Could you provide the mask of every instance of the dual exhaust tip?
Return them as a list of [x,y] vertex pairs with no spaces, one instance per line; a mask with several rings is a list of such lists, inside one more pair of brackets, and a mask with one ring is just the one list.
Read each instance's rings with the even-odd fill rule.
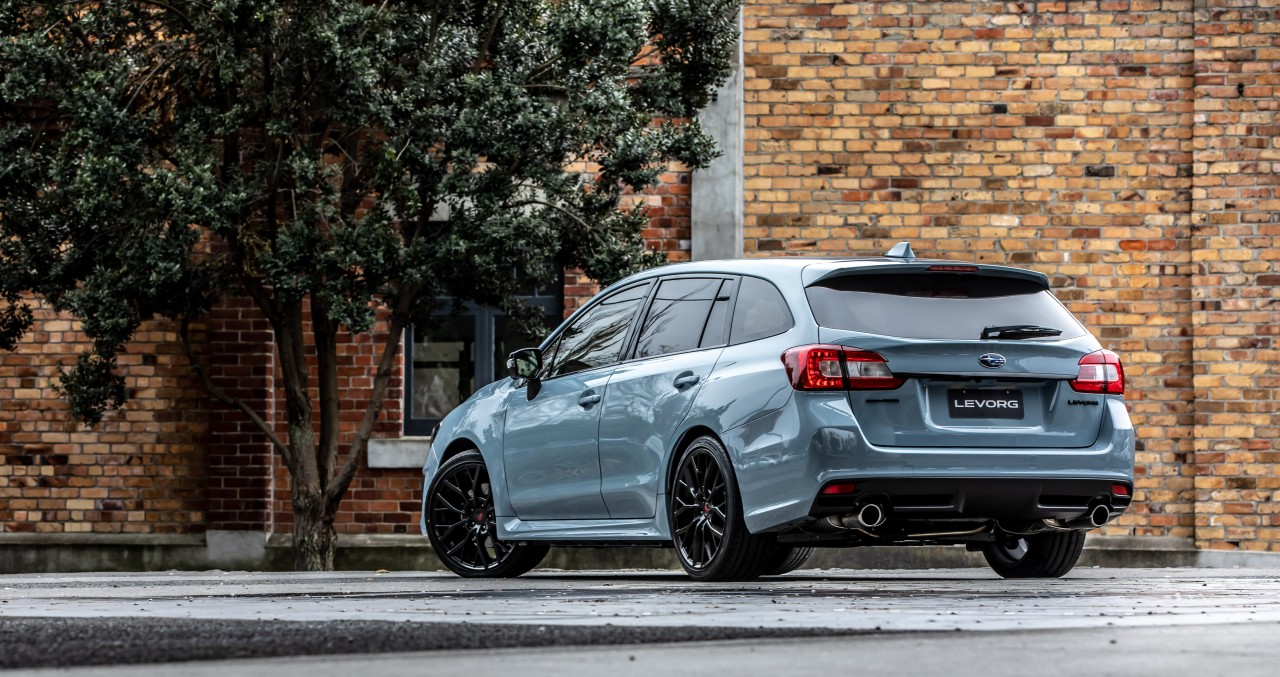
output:
[[[1099,503],[1093,506],[1084,516],[1070,521],[1065,526],[1069,528],[1097,528],[1106,524],[1110,519],[1112,514],[1108,505]],[[887,519],[887,510],[881,505],[877,503],[867,503],[860,508],[853,520],[861,528],[876,528],[883,525]]]

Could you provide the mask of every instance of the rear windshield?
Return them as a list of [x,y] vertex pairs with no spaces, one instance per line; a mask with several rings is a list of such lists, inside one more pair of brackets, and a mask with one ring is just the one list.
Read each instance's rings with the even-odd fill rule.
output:
[[933,339],[979,339],[984,328],[993,326],[1034,325],[1063,330],[1050,341],[1084,336],[1085,330],[1048,290],[1031,280],[964,274],[896,273],[854,275],[825,280],[807,289],[808,300],[819,326],[904,338]]

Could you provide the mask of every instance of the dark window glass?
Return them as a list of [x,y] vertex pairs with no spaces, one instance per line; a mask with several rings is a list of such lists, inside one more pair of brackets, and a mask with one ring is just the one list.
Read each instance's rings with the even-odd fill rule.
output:
[[1060,329],[1064,333],[1051,339],[1057,340],[1082,336],[1086,331],[1047,289],[1032,280],[979,275],[902,273],[853,275],[825,281],[805,290],[816,320],[821,326],[903,338],[978,340],[984,327],[1029,324]]
[[773,336],[789,330],[793,325],[793,320],[785,300],[779,291],[770,283],[762,279],[751,277],[743,277],[741,283],[732,321],[731,342],[735,344]]
[[475,322],[473,317],[462,317],[443,318],[431,328],[429,334],[414,333],[411,348],[412,385],[410,418],[438,420],[467,398],[475,389]]
[[722,281],[718,279],[676,279],[664,281],[660,284],[637,341],[636,356],[640,358],[697,349],[708,323],[708,317],[716,300]]
[[725,280],[713,305],[699,344],[703,348],[712,347],[724,345],[727,341],[728,335],[728,318],[734,282],[730,280]]
[[[506,357],[512,350],[539,345],[542,337],[522,335],[501,309],[463,302],[456,315],[438,315],[426,327],[406,327],[405,344],[404,433],[411,436],[428,434],[439,420],[478,389],[492,382],[506,378]],[[556,327],[563,319],[563,284],[561,280],[550,290],[542,290],[529,283],[526,295],[520,297],[523,302],[542,311],[547,327]],[[452,301],[441,298],[439,306],[454,311]]]
[[618,360],[629,327],[647,294],[650,282],[615,293],[593,306],[566,331],[560,339],[548,373],[552,377],[582,371],[612,364]]

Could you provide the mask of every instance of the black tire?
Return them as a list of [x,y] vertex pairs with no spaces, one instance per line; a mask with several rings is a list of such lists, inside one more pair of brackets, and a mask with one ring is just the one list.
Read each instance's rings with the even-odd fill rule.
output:
[[548,546],[497,541],[492,492],[483,458],[477,450],[469,450],[450,458],[442,464],[429,486],[426,507],[427,535],[434,553],[444,566],[462,577],[491,578],[516,577],[529,571],[539,564],[550,550]]
[[810,547],[788,546],[775,546],[766,557],[762,575],[783,575],[799,568],[804,565],[813,553],[814,549]]
[[1075,566],[1080,556],[1085,540],[1085,531],[1054,531],[1025,536],[1009,535],[985,546],[983,550],[986,561],[996,573],[1005,578],[1054,578],[1063,576]]
[[677,557],[685,571],[695,580],[711,582],[751,580],[763,574],[773,544],[771,538],[751,534],[746,528],[738,489],[730,460],[721,443],[712,436],[702,436],[692,441],[682,452],[671,481],[669,515]]

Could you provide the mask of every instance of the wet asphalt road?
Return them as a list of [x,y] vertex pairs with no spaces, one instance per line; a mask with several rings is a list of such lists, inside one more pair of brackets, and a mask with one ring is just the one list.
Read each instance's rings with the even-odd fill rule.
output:
[[569,626],[371,621],[264,621],[213,619],[101,618],[60,618],[0,617],[0,669],[20,668],[117,665],[310,655],[359,654],[487,649],[700,642],[754,638],[826,637],[855,634],[850,631],[809,628],[772,628]]
[[[503,674],[492,661],[520,661],[522,674],[599,674],[599,667],[574,659],[588,647],[599,660],[625,663],[618,676],[636,667],[630,657],[644,657],[650,668],[704,674],[672,656],[717,656],[712,668],[754,674],[768,664],[786,665],[792,651],[836,667],[849,659],[862,664],[881,656],[888,667],[910,646],[916,668],[936,662],[952,674],[1006,674],[990,667],[999,653],[1031,645],[1039,656],[1059,655],[1049,674],[1074,666],[1093,674],[1111,674],[1113,667],[1175,661],[1174,667],[1232,664],[1237,674],[1271,674],[1280,654],[1280,578],[1275,570],[1151,569],[1081,569],[1058,581],[1005,581],[983,569],[920,571],[806,571],[746,584],[698,584],[667,572],[540,572],[515,580],[475,581],[438,573],[272,574],[233,572],[0,576],[0,667],[87,666],[185,661],[182,671],[209,675],[228,668],[237,674],[349,674],[366,666],[381,674],[420,674],[422,663],[483,674]],[[341,655],[320,661],[244,661],[253,657]],[[1085,656],[1072,647],[1093,644],[1099,647]],[[156,665],[153,674],[167,674],[176,666]],[[974,661],[962,660],[965,650],[975,652]],[[1218,650],[1229,646],[1230,661]]]

